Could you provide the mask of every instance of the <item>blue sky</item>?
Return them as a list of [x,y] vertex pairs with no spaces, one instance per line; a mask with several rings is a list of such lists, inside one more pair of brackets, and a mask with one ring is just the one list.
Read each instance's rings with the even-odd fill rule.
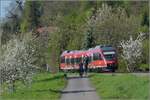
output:
[[7,12],[6,8],[9,7],[11,2],[16,0],[0,0],[0,17],[3,18],[6,16]]

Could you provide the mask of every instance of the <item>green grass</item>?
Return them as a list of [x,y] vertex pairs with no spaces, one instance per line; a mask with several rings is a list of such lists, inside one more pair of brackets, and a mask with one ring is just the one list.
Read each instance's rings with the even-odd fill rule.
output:
[[63,77],[63,74],[54,74],[46,73],[42,73],[37,75],[34,77],[33,83],[31,87],[27,87],[22,84],[21,83],[21,82],[16,83],[16,92],[12,93],[13,94],[7,93],[3,93],[1,98],[3,99],[1,100],[57,100],[59,99],[61,94],[60,91],[62,89],[65,87],[66,81]]
[[96,89],[98,94],[102,99],[103,100],[111,100],[109,99],[117,100],[115,99],[124,100],[148,100],[149,98],[149,77],[147,76],[137,76],[129,74],[115,74],[113,77],[112,74],[92,74],[90,79],[93,84],[93,85]]

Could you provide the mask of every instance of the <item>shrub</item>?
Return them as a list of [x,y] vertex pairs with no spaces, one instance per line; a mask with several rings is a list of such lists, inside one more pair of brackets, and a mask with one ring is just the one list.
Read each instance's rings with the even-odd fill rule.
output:
[[141,60],[142,52],[142,40],[144,39],[144,35],[142,32],[134,41],[132,37],[132,35],[129,40],[125,41],[124,40],[120,42],[120,44],[122,48],[122,57],[125,61],[127,66],[127,70],[130,72],[133,72],[136,68],[137,70],[137,64],[139,64]]
[[37,55],[36,44],[34,44],[34,39],[31,35],[27,35],[20,39],[16,37],[12,39],[6,44],[2,46],[1,45],[0,56],[0,73],[1,71],[0,82],[1,84],[6,83],[8,84],[8,87],[11,93],[12,92],[15,90],[15,86],[14,85],[17,80],[21,80],[25,85],[27,85],[31,84],[32,80],[32,77],[35,72],[35,71],[37,68],[35,64],[35,62],[37,59]]

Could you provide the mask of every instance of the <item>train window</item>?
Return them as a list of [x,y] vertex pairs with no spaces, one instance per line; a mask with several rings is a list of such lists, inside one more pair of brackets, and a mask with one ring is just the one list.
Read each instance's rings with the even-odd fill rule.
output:
[[115,54],[108,54],[103,56],[106,58],[104,59],[109,60],[113,60],[115,58]]
[[68,64],[70,63],[69,58],[66,59],[66,60],[67,65]]
[[113,60],[116,56],[116,55],[114,51],[106,51],[108,52],[103,52],[104,56],[106,60]]
[[74,58],[74,64],[78,63],[77,62],[77,58]]
[[79,60],[79,64],[81,62],[82,58],[80,56]]
[[77,58],[74,58],[74,63],[77,63]]
[[69,58],[69,64],[71,64],[71,58]]
[[88,59],[89,63],[92,61],[92,57],[90,55]]
[[77,63],[79,63],[79,58],[77,58]]
[[61,57],[61,63],[65,63],[65,57],[63,57],[65,56]]
[[74,58],[71,58],[71,64],[74,64]]
[[80,58],[76,58],[76,63],[79,64],[81,60],[81,56]]
[[100,60],[101,58],[100,53],[93,53],[93,60]]

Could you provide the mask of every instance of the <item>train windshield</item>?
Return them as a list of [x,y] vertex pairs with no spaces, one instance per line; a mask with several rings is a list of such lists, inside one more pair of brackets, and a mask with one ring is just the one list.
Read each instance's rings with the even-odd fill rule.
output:
[[107,51],[103,52],[104,56],[106,60],[114,60],[115,56],[116,55],[114,51],[108,51],[106,52]]

